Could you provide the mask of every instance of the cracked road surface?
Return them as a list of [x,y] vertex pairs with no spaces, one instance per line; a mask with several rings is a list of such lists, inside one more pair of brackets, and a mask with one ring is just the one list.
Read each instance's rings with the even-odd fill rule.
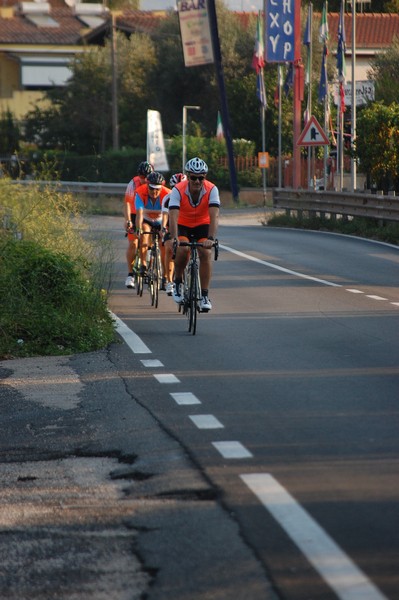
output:
[[[252,551],[241,537],[236,521],[224,508],[218,495],[178,443],[129,392],[122,375],[117,373],[112,350],[67,357],[33,358],[0,362],[0,413],[2,428],[0,449],[0,598],[20,600],[40,599],[97,600],[174,599],[267,600],[275,598],[265,573]],[[129,378],[134,380],[136,359],[132,356]]]

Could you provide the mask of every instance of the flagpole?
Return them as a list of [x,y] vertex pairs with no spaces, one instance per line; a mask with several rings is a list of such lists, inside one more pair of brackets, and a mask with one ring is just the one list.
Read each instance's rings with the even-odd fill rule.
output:
[[[260,107],[261,115],[262,137],[262,152],[265,153],[266,151],[266,147],[265,124],[265,107],[262,103],[262,106]],[[264,166],[262,169],[263,199],[264,197],[264,206],[266,206],[267,195],[266,178],[266,169]],[[262,73],[263,75],[263,69],[261,69]]]
[[356,178],[357,174],[357,167],[356,160],[353,155],[356,144],[356,76],[355,72],[356,64],[356,0],[352,0],[352,59],[351,63],[352,67],[352,75],[351,118],[351,151],[352,149],[351,158],[351,191],[355,192],[357,186],[357,182]]
[[281,65],[279,62],[278,67],[278,187],[281,188],[282,186],[282,76]]

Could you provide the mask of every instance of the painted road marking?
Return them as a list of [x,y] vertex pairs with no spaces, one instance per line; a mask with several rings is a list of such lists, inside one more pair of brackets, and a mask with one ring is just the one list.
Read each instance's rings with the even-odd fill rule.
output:
[[219,452],[224,458],[229,459],[236,459],[249,458],[253,457],[252,453],[243,446],[240,442],[236,441],[221,441],[219,442],[212,442],[212,444]]
[[220,244],[219,247],[232,253],[252,261],[269,267],[276,270],[305,279],[319,283],[329,286],[336,287],[342,287],[342,285],[338,284],[314,277],[282,267],[273,263],[271,263],[244,253],[233,249],[229,247]]
[[190,415],[189,417],[196,426],[200,429],[211,429],[224,428],[224,425],[214,416],[210,414],[205,414],[201,415]]
[[381,300],[386,301],[387,301],[387,298],[384,298],[377,295],[366,295],[367,298],[368,296],[368,298],[381,301]]
[[146,346],[139,336],[132,331],[121,319],[111,312],[111,317],[115,320],[116,324],[116,329],[119,334],[124,340],[132,351],[133,353],[137,354],[141,354],[152,353],[150,349]]
[[201,402],[195,395],[190,392],[175,392],[177,393],[172,393],[170,394],[179,406],[180,405],[184,405],[201,404]]
[[157,379],[159,383],[164,384],[180,383],[180,380],[173,374],[154,374],[153,376]]
[[340,600],[388,600],[330,537],[278,482],[270,474],[254,473],[240,475],[240,477],[296,544],[325,581],[330,585]]
[[358,294],[364,294],[364,292],[360,290],[356,289],[347,289],[345,290],[351,293]]
[[160,360],[156,359],[141,359],[141,364],[142,362],[143,366],[150,368],[162,367],[164,366],[162,362]]

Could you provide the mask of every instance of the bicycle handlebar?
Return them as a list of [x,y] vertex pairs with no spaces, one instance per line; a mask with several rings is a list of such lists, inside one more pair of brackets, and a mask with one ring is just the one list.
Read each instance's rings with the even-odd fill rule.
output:
[[[173,244],[173,259],[174,259],[176,255],[176,251],[178,246],[185,247],[202,247],[205,245],[201,242],[197,242],[199,241],[194,240],[190,242],[183,241],[179,241],[179,243],[178,244],[176,239]],[[216,261],[218,259],[219,247],[219,243],[217,238],[213,243],[212,246],[214,249],[214,260]]]

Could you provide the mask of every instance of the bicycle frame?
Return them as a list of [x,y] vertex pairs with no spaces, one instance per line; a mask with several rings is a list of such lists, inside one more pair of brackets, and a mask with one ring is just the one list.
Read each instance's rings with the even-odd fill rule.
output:
[[[199,305],[201,298],[201,287],[199,273],[198,247],[203,247],[203,243],[193,240],[189,242],[180,241],[179,246],[191,248],[188,262],[185,268],[183,286],[184,286],[183,299],[183,303],[179,307],[179,311],[182,311],[184,315],[187,315],[188,323],[188,331],[195,335],[197,323],[197,313],[200,312]],[[218,239],[213,244],[215,255],[215,260],[217,260],[218,254]],[[177,245],[174,248],[174,256],[176,251]]]
[[156,228],[152,227],[150,231],[144,231],[139,235],[149,235],[153,237],[152,242],[149,248],[149,257],[145,264],[146,269],[146,273],[144,276],[141,272],[141,268],[140,247],[138,250],[134,267],[134,272],[136,273],[137,287],[137,294],[142,295],[145,283],[147,283],[151,299],[151,305],[157,308],[159,301],[159,292],[161,285],[162,275],[161,258],[161,254],[159,242],[160,236],[160,231]]

